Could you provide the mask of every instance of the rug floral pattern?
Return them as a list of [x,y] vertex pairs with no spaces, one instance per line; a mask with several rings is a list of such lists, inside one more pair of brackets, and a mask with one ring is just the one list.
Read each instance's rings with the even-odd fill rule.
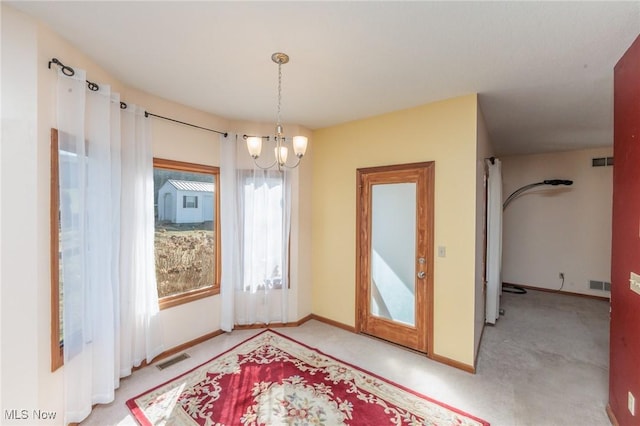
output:
[[136,418],[143,425],[196,425],[207,426],[240,425],[252,426],[267,425],[291,425],[296,426],[319,425],[452,425],[469,426],[488,425],[488,423],[402,388],[372,374],[339,361],[272,331],[263,332],[204,364],[179,377],[126,402]]

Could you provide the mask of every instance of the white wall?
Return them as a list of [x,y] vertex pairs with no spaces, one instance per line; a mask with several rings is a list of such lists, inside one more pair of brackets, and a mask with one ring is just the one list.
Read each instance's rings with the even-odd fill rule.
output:
[[1,322],[1,347],[2,397],[0,401],[1,424],[15,423],[4,419],[5,410],[24,409],[53,409],[44,401],[40,402],[38,382],[42,374],[41,369],[47,367],[39,364],[38,357],[39,350],[48,350],[49,338],[39,334],[38,324],[47,320],[46,313],[40,310],[38,304],[38,283],[47,278],[41,276],[43,268],[38,267],[38,263],[47,260],[39,258],[39,228],[37,218],[40,206],[37,197],[38,173],[38,153],[36,128],[37,116],[37,28],[28,18],[12,9],[2,7],[2,55],[2,131],[0,179],[2,215],[0,224],[1,234],[1,257],[0,272],[2,303],[0,308]]
[[503,281],[548,289],[559,289],[561,285],[560,271],[566,276],[563,291],[609,297],[609,292],[589,290],[588,280],[610,281],[612,186],[613,167],[591,167],[592,157],[604,157],[613,155],[612,147],[567,152],[507,157],[503,157],[503,194],[504,198],[523,185],[548,179],[569,179],[574,181],[574,185],[559,187],[541,186],[527,192],[510,204],[504,212],[503,243]]

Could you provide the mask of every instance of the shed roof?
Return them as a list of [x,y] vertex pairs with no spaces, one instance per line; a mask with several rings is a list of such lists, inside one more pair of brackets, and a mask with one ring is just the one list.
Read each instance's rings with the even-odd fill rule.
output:
[[188,191],[210,192],[214,192],[214,184],[209,182],[188,181],[182,180],[178,180],[170,179],[166,181],[179,190]]

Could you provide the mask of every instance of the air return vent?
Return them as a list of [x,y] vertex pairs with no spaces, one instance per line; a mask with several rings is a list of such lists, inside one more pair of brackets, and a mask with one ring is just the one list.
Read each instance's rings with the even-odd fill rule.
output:
[[593,290],[606,291],[610,291],[611,286],[610,282],[605,282],[593,280],[589,280],[589,289]]
[[599,281],[590,280],[589,283],[589,288],[593,290],[603,290],[604,286],[603,282]]
[[600,157],[596,158],[592,158],[592,167],[594,167],[613,166],[614,162],[614,157]]
[[173,365],[186,359],[190,358],[190,357],[187,353],[183,353],[173,358],[158,364],[157,363],[157,368],[161,370]]

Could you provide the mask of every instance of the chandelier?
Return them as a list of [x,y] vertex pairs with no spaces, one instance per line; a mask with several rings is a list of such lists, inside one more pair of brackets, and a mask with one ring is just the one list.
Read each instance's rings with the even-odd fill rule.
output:
[[279,171],[285,168],[294,168],[298,166],[306,151],[308,140],[306,136],[294,136],[292,139],[292,147],[297,160],[292,164],[287,163],[289,151],[285,145],[286,139],[283,135],[283,127],[281,123],[281,111],[282,65],[289,62],[289,57],[286,53],[276,52],[271,57],[272,61],[278,65],[278,87],[277,110],[277,121],[273,138],[275,142],[274,154],[276,159],[270,164],[265,166],[258,164],[258,159],[261,155],[263,138],[270,142],[271,136],[251,136],[245,135],[242,137],[246,140],[248,152],[253,159],[256,166],[262,169],[269,169],[276,166]]

